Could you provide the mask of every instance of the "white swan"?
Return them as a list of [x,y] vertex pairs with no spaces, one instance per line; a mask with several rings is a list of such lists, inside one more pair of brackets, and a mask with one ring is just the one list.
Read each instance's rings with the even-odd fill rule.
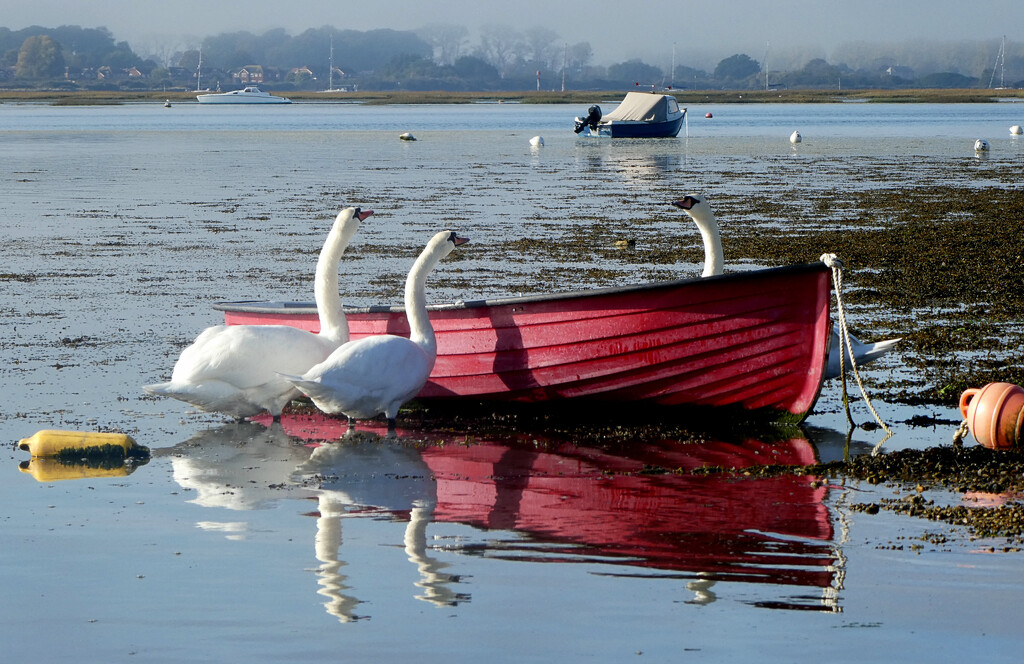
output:
[[790,142],[794,144],[802,142],[802,137],[799,131],[794,131],[790,136]]
[[418,393],[426,382],[436,359],[436,340],[427,312],[425,298],[425,284],[427,276],[442,258],[469,239],[458,237],[455,232],[443,231],[433,237],[413,265],[407,277],[405,289],[405,307],[411,333],[409,338],[392,335],[374,335],[351,341],[335,349],[327,359],[311,368],[302,375],[287,375],[283,376],[304,393],[324,412],[345,414],[350,420],[372,418],[383,412],[387,418],[390,432],[395,429],[395,421],[399,408]]
[[983,139],[977,139],[974,145],[974,150],[977,152],[986,152],[990,150],[990,146],[988,142]]
[[148,393],[176,398],[205,411],[221,412],[239,419],[255,415],[267,409],[277,422],[285,406],[300,394],[293,386],[279,376],[279,372],[301,373],[328,357],[333,350],[348,340],[349,332],[338,289],[338,262],[360,222],[374,213],[350,206],[338,214],[319,256],[314,283],[314,293],[320,321],[320,332],[316,334],[285,325],[221,325],[207,328],[181,354],[174,367],[170,382],[142,386]]
[[[897,338],[871,343],[864,343],[851,334],[850,341],[858,367],[864,364],[875,360],[891,350],[903,338]],[[832,331],[828,361],[824,377],[826,379],[834,378],[840,376],[840,347],[845,351],[845,364],[848,372],[851,366],[850,353],[841,342],[841,336],[840,325],[835,323]]]
[[1015,136],[1024,134],[1024,129],[1019,125],[1012,125],[1009,130],[1011,135]]
[[[718,275],[723,274],[724,257],[721,243],[719,227],[709,204],[702,197],[690,195],[671,203],[680,208],[692,218],[700,230],[705,248],[705,264],[702,277]],[[873,343],[863,343],[851,334],[850,339],[856,361],[859,366],[877,359],[893,348],[902,338],[896,338]],[[839,376],[839,358],[841,350],[839,326],[835,323],[831,335],[829,358],[824,377],[826,379]],[[849,352],[846,352],[846,365],[850,367]]]

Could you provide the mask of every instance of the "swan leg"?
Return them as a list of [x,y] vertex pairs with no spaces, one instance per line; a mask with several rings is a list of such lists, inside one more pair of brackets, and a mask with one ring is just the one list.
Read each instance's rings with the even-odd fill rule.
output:
[[396,433],[396,418],[387,418],[388,426],[388,433]]
[[349,431],[351,431],[355,429],[355,419],[351,417],[347,417],[348,427]]
[[272,417],[272,422],[280,424],[281,422],[281,414],[277,414]]

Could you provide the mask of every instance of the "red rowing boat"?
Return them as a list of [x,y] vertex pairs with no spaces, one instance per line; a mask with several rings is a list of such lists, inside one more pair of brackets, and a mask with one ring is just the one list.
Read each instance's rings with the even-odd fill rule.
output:
[[[429,314],[437,339],[438,357],[429,380],[417,397],[421,401],[453,399],[531,403],[565,400],[644,403],[671,406],[729,407],[760,417],[800,422],[811,410],[819,393],[826,365],[830,338],[830,270],[822,262],[708,277],[554,294],[490,299],[431,306]],[[218,302],[227,324],[283,324],[318,332],[316,305],[309,302]],[[409,335],[404,309],[396,305],[345,309],[352,339],[375,334]]]

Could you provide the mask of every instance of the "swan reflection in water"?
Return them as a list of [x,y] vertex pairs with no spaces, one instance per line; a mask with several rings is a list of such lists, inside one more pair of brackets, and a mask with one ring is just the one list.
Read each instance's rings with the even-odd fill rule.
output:
[[[432,520],[435,497],[430,473],[416,449],[397,438],[355,434],[347,437],[344,442],[308,446],[303,439],[286,434],[280,423],[241,422],[205,431],[159,455],[170,456],[174,481],[197,495],[189,502],[206,507],[241,511],[267,509],[283,499],[316,499],[318,509],[309,515],[316,517],[315,555],[320,564],[316,571],[326,610],[344,623],[361,619],[354,609],[362,602],[353,595],[343,570],[347,565],[340,555],[343,517],[382,514],[408,520],[404,537],[405,553],[421,574],[415,585],[422,591],[415,597],[439,606],[453,606],[469,597],[448,587],[461,579],[442,571],[450,565],[430,555],[427,545],[427,527]],[[207,531],[223,532],[228,539],[245,540],[248,527],[247,521],[203,521],[196,525]]]
[[[176,482],[197,492],[193,503],[236,510],[260,509],[283,499],[315,499],[317,575],[327,611],[343,622],[361,619],[342,553],[342,519],[363,516],[405,520],[404,551],[418,571],[416,598],[446,608],[470,601],[462,576],[450,570],[460,554],[515,561],[570,563],[609,566],[602,574],[683,581],[691,597],[686,603],[701,605],[717,600],[716,583],[735,582],[775,585],[772,600],[750,602],[766,608],[839,611],[845,563],[825,499],[830,487],[817,477],[786,474],[762,477],[730,471],[756,465],[805,465],[817,462],[815,446],[801,436],[772,440],[751,439],[736,441],[627,440],[598,445],[561,441],[537,435],[492,437],[485,440],[450,432],[398,432],[398,436],[385,436],[386,428],[349,434],[346,421],[317,415],[295,415],[267,428],[254,423],[236,424],[202,433],[170,450]],[[444,545],[428,544],[429,525],[452,522],[489,532],[486,541],[445,541]]]

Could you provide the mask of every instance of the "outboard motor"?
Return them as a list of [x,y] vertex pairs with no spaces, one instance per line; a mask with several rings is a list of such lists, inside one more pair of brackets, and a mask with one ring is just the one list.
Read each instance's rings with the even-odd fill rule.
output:
[[588,110],[588,114],[586,118],[575,118],[575,125],[574,132],[578,134],[582,132],[588,125],[592,131],[596,131],[598,123],[600,122],[602,115],[601,108],[597,105],[593,105]]

